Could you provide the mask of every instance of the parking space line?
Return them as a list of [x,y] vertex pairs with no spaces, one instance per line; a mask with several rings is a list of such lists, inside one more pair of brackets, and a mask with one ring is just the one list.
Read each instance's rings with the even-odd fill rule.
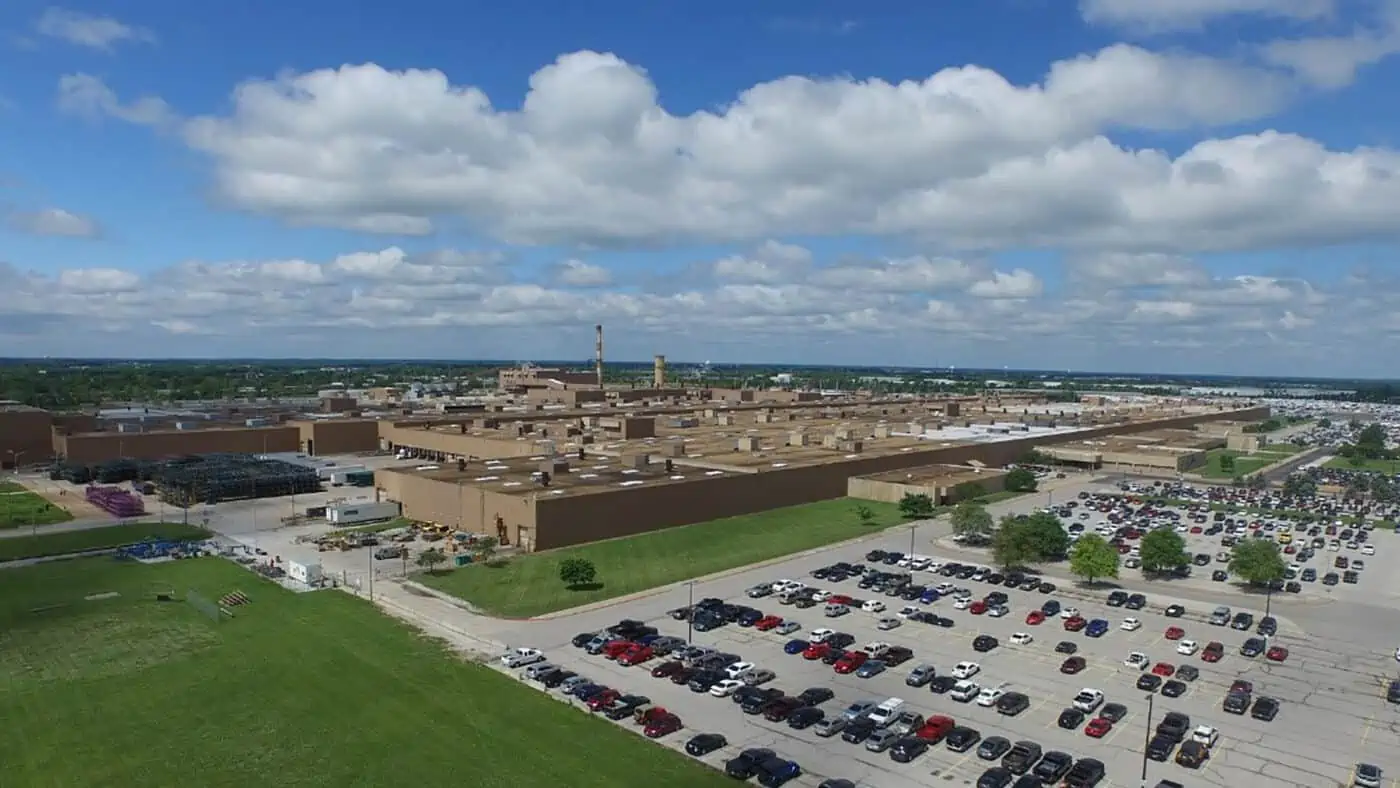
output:
[[1129,713],[1129,715],[1119,722],[1114,724],[1113,728],[1109,734],[1102,740],[1105,745],[1110,743],[1120,734],[1129,727],[1129,724],[1134,720],[1137,715],[1136,713]]

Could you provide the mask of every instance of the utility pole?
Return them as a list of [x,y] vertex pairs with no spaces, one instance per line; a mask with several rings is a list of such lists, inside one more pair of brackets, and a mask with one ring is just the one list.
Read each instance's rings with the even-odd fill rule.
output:
[[694,606],[694,581],[689,581],[687,584],[689,594],[688,597],[689,604],[687,610],[687,644],[693,644],[693,628]]
[[367,553],[369,566],[368,577],[368,588],[369,600],[373,603],[374,597],[374,555],[373,550],[368,550]]
[[1146,695],[1148,703],[1148,708],[1144,741],[1142,756],[1142,763],[1141,782],[1142,788],[1147,788],[1148,782],[1148,751],[1153,733],[1152,722],[1155,693]]

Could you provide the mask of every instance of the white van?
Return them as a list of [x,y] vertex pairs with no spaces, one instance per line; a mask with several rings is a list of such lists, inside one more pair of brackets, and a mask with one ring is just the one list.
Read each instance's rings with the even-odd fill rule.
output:
[[905,706],[905,701],[894,696],[877,705],[869,714],[870,720],[875,723],[877,727],[882,728],[887,727],[895,721]]

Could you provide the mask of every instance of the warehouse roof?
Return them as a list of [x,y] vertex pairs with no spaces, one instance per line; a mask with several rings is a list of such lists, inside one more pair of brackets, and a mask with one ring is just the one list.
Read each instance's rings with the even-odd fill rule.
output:
[[468,485],[510,495],[565,496],[621,490],[645,485],[672,484],[727,475],[724,471],[676,466],[669,475],[662,460],[640,469],[626,468],[618,460],[601,457],[591,457],[581,461],[570,458],[568,471],[553,474],[548,485],[542,484],[539,468],[546,456],[469,462],[464,471],[458,471],[455,463],[432,464],[408,468],[389,468],[377,472],[420,476],[448,483]]
[[955,486],[961,484],[1004,475],[1003,471],[992,469],[981,469],[974,467],[958,465],[930,465],[865,475],[857,477],[873,481],[917,485]]

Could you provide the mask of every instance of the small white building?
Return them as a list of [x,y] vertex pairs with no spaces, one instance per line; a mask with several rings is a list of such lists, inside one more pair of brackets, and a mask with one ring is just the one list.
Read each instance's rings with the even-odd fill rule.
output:
[[287,576],[292,580],[309,585],[315,585],[323,579],[323,570],[320,563],[305,563],[289,560],[286,563]]

